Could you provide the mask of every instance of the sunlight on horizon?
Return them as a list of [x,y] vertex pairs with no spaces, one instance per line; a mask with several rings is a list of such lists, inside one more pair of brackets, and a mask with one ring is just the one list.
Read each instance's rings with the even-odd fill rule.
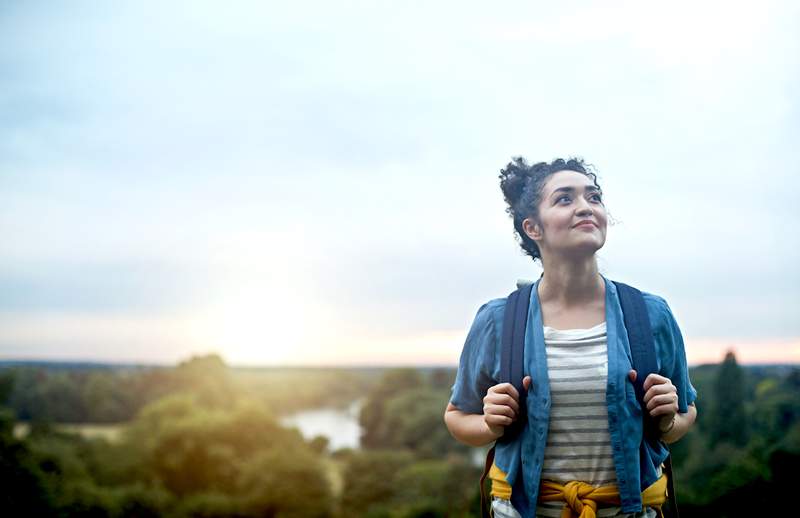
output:
[[[273,316],[284,324],[275,327],[265,316],[268,311],[260,301],[261,291],[254,286],[214,310],[172,317],[99,317],[95,315],[50,315],[29,321],[21,316],[0,319],[6,335],[25,342],[56,344],[66,336],[83,344],[81,348],[71,350],[69,354],[55,355],[48,351],[40,352],[30,348],[11,350],[4,359],[156,364],[174,364],[197,355],[218,354],[231,366],[383,366],[406,365],[456,366],[462,349],[467,330],[434,331],[397,337],[349,333],[331,320],[315,329],[304,325],[306,312],[293,304],[273,309]],[[732,350],[741,364],[800,364],[800,340],[779,340],[745,341],[689,338],[685,340],[688,364],[720,363],[727,352]],[[119,350],[130,351],[127,356],[119,356]],[[98,338],[113,336],[113,341]]]

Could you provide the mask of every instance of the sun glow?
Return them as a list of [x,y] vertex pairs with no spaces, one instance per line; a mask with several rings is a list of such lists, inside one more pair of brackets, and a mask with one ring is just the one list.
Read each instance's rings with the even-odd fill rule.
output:
[[291,352],[301,346],[308,337],[307,329],[303,320],[298,298],[285,286],[277,285],[269,280],[257,280],[250,283],[230,286],[228,293],[204,313],[207,340],[227,358],[236,363],[269,362],[282,362],[293,356]]
[[309,269],[293,250],[298,250],[299,246],[292,246],[292,237],[282,234],[278,236],[241,236],[233,242],[227,243],[217,260],[222,266],[213,282],[213,295],[208,305],[200,311],[195,321],[199,339],[221,354],[231,363],[284,363],[296,358],[298,350],[311,339],[310,327],[306,321],[313,299],[313,284],[307,273]]

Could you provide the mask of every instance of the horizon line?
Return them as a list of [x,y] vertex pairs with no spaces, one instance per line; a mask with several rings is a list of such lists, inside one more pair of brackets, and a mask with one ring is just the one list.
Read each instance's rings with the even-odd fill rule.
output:
[[[238,369],[352,369],[374,368],[379,369],[404,368],[426,368],[457,369],[459,363],[344,363],[340,364],[324,363],[316,364],[312,363],[256,364],[228,363],[221,355],[220,357],[227,367]],[[0,358],[0,366],[47,364],[81,365],[101,367],[110,366],[150,368],[171,368],[190,360],[209,355],[196,355],[189,358],[175,362],[144,361],[130,360],[67,359],[47,358],[49,359],[19,357],[15,358]],[[800,367],[800,362],[791,360],[783,361],[740,361],[737,357],[737,364],[744,366],[791,366]],[[688,367],[698,367],[721,364],[724,359],[714,362],[688,362]]]

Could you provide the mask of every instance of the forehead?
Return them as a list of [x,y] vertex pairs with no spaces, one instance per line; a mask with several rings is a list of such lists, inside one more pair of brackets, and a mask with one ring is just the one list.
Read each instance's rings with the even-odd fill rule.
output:
[[582,173],[568,170],[564,170],[555,173],[548,178],[543,188],[543,194],[545,197],[559,189],[568,188],[572,188],[579,191],[583,191],[588,187],[594,189],[596,188],[591,178]]

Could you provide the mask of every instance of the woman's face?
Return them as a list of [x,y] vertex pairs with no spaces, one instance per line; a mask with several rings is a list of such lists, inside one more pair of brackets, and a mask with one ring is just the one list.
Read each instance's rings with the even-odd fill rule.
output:
[[542,196],[538,209],[538,222],[531,217],[523,221],[523,229],[538,245],[543,254],[578,256],[592,255],[604,245],[607,231],[607,216],[601,193],[590,178],[581,173],[572,171],[560,171],[549,177],[542,190]]

